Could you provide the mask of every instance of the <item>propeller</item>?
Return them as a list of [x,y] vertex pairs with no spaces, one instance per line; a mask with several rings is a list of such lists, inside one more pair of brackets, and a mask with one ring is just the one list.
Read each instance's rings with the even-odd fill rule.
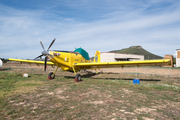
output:
[[35,60],[39,58],[40,58],[41,60],[43,55],[39,55],[41,56],[36,57]]
[[40,57],[45,56],[45,62],[44,67],[44,71],[46,71],[47,63],[47,57],[52,55],[49,54],[49,50],[55,41],[57,39],[53,39],[53,40],[49,46],[47,50],[45,50],[45,49],[42,42],[40,40],[40,43],[44,51],[40,52],[43,54],[35,58],[35,59],[42,58]]
[[44,71],[46,71],[47,63],[47,57],[45,57],[45,62],[44,67]]

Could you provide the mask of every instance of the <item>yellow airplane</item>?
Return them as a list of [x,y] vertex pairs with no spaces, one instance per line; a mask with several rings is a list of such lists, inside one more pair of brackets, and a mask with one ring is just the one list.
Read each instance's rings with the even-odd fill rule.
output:
[[[81,76],[78,72],[81,70],[86,69],[94,69],[97,73],[97,69],[104,68],[125,67],[129,67],[138,66],[136,67],[143,66],[159,66],[170,63],[170,59],[151,60],[135,61],[128,61],[110,62],[101,62],[100,52],[98,51],[96,51],[95,56],[93,61],[91,61],[88,54],[85,50],[81,48],[75,49],[75,51],[65,51],[53,50],[51,51],[49,50],[55,41],[55,39],[54,39],[47,50],[45,50],[41,40],[40,43],[43,49],[42,53],[43,54],[35,58],[35,60],[29,60],[17,59],[9,58],[10,61],[16,61],[30,63],[34,63],[38,65],[41,64],[45,64],[44,69],[46,72],[46,67],[47,63],[49,65],[57,66],[54,72],[49,73],[48,78],[50,79],[54,79],[55,77],[55,73],[57,72],[58,68],[60,68],[65,71],[67,71],[74,72],[75,76],[75,80],[76,82],[81,81]],[[42,58],[40,57],[45,56],[45,61],[38,61],[37,58]]]

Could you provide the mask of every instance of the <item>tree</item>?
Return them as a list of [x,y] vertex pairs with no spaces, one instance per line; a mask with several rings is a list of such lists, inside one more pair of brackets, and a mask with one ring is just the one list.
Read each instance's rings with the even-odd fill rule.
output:
[[0,58],[3,62],[3,63],[7,63],[8,59]]

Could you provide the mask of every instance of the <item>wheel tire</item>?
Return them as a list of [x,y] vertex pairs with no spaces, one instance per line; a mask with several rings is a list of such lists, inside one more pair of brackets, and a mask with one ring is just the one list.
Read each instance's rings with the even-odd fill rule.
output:
[[50,74],[49,72],[48,79],[54,79],[55,77],[55,73],[53,77],[53,72],[51,72]]
[[76,74],[75,79],[74,81],[77,82],[82,81],[81,76],[80,74]]

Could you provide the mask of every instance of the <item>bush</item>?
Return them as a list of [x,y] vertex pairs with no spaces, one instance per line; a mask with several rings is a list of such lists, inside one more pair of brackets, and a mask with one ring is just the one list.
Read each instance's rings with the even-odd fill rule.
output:
[[7,63],[8,59],[0,58],[3,62],[3,63]]

